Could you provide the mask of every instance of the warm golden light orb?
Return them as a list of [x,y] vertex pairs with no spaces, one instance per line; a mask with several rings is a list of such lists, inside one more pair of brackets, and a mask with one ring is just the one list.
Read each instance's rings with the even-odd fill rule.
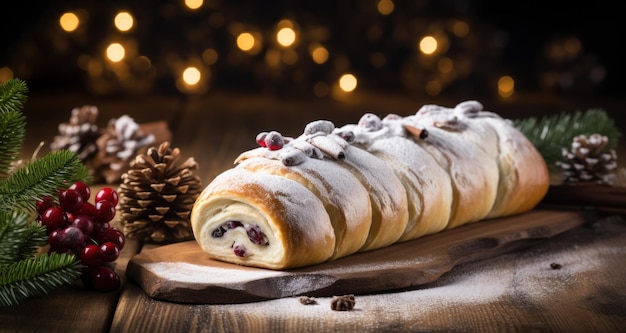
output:
[[125,48],[119,43],[112,43],[107,47],[106,52],[106,56],[110,61],[114,62],[118,62],[124,59],[125,55]]
[[458,37],[464,37],[468,35],[470,30],[469,25],[465,22],[463,21],[459,21],[453,24],[453,33]]
[[392,0],[379,0],[377,4],[377,9],[380,14],[384,15],[388,15],[392,13],[394,9],[394,4]]
[[200,8],[203,4],[204,1],[202,0],[185,0],[184,2],[186,7],[193,10]]
[[318,64],[322,64],[326,62],[328,60],[329,54],[328,50],[324,47],[320,45],[315,45],[311,47],[311,56],[314,62]]
[[253,48],[255,44],[255,40],[254,36],[250,33],[246,32],[239,34],[236,40],[236,43],[239,48],[243,51],[249,51]]
[[134,19],[132,15],[128,12],[126,11],[122,11],[118,12],[114,19],[114,24],[116,28],[120,31],[124,32],[128,31],[133,28],[134,23]]
[[499,95],[506,98],[506,97],[510,97],[514,92],[514,81],[512,77],[510,76],[506,76],[506,75],[499,78],[498,83],[498,91]]
[[80,23],[80,21],[78,17],[75,13],[71,12],[66,12],[61,17],[60,16],[59,23],[61,27],[64,31],[69,32],[75,31],[78,27]]
[[202,54],[202,60],[208,65],[212,65],[216,63],[218,61],[219,57],[218,51],[212,48],[207,48],[209,49],[204,50]]
[[13,78],[14,78],[14,73],[10,68],[6,67],[0,67],[0,84],[2,84]]
[[198,69],[199,68],[193,67],[188,67],[186,68],[185,68],[182,74],[182,78],[185,84],[193,86],[199,83],[202,75]]
[[423,53],[427,55],[433,54],[437,49],[438,45],[438,43],[436,39],[432,36],[426,36],[420,40],[419,45],[419,50]]
[[339,86],[342,90],[346,92],[350,92],[356,89],[357,85],[358,82],[356,77],[352,74],[345,74],[340,77],[339,82]]
[[296,39],[296,34],[294,30],[292,28],[288,27],[284,27],[279,30],[276,35],[276,39],[277,41],[281,46],[288,47],[294,44]]

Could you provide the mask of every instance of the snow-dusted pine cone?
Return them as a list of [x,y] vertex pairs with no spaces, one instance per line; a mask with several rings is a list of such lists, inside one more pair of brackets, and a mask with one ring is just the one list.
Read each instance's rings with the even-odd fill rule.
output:
[[79,108],[72,109],[70,118],[68,123],[62,123],[58,125],[59,134],[55,136],[49,148],[53,151],[65,149],[74,152],[84,162],[92,158],[96,153],[98,149],[96,141],[100,135],[97,123],[97,119],[99,111],[96,106],[86,105]]
[[564,160],[556,163],[562,170],[563,183],[591,183],[612,185],[615,177],[615,171],[617,167],[617,155],[615,150],[605,151],[608,142],[608,138],[599,134],[593,134],[588,137],[585,135],[581,135],[574,137],[570,149],[563,148],[562,152]]
[[111,184],[119,181],[121,176],[129,167],[129,162],[134,156],[143,152],[151,145],[155,143],[155,136],[151,133],[144,133],[141,129],[140,125],[127,115],[120,116],[122,117],[110,119],[105,131],[97,140],[98,151],[95,157],[96,170],[94,175],[96,179],[100,177],[107,183]]
[[199,177],[194,175],[198,165],[193,157],[188,158],[185,162],[179,164],[180,152],[178,148],[171,148],[169,142],[164,142],[158,148],[150,147],[145,155],[138,155],[130,163],[130,169],[122,175],[122,182],[118,191],[120,198],[119,208],[124,232],[128,238],[140,239],[144,241],[158,243],[170,243],[194,238],[189,219],[192,207],[202,188]]

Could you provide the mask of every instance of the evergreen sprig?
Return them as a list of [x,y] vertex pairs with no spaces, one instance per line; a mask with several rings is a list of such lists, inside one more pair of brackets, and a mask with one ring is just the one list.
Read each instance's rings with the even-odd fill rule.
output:
[[514,126],[527,136],[541,154],[548,165],[551,169],[556,167],[555,162],[562,160],[562,148],[569,148],[575,136],[580,135],[590,135],[596,133],[606,136],[609,140],[606,149],[615,149],[619,141],[621,134],[614,121],[604,110],[598,109],[590,109],[584,112],[578,111],[571,113],[561,112],[560,114],[545,116],[539,119],[535,117],[514,120]]
[[14,207],[18,207],[29,210],[34,210],[36,200],[40,199],[44,196],[56,197],[55,193],[61,186],[64,182],[75,180],[87,181],[89,177],[87,169],[79,158],[72,152],[68,150],[59,150],[48,154],[36,160],[29,162],[23,167],[14,172],[8,179],[0,185],[0,210]]
[[73,152],[66,150],[56,151],[28,162],[16,170],[12,170],[12,162],[18,158],[24,141],[26,122],[22,110],[26,101],[27,87],[22,80],[12,79],[0,85],[0,306],[8,306],[16,304],[30,297],[45,294],[60,286],[70,284],[80,276],[82,267],[79,260],[74,255],[53,253],[49,254],[38,254],[42,246],[47,245],[47,233],[45,228],[36,222],[35,202],[45,197],[56,197],[56,191],[70,183],[80,180],[86,182],[90,180],[87,169]]
[[25,103],[27,90],[24,81],[14,80],[0,86],[0,144],[0,180],[5,180],[8,176],[8,170],[11,162],[17,159],[21,150],[25,135],[25,117],[22,113],[20,108]]
[[74,282],[81,275],[81,266],[74,256],[70,254],[51,253],[36,256],[6,265],[0,265],[0,302],[0,306],[9,306],[14,305],[30,297],[44,295],[61,286],[68,285]]
[[47,236],[45,227],[38,224],[30,223],[32,216],[24,211],[15,211],[13,212],[0,212],[0,265],[9,264],[34,256],[40,247],[47,245]]
[[11,111],[17,112],[21,112],[25,103],[27,99],[28,89],[27,84],[23,81],[19,79],[11,79],[6,82],[0,86],[0,114]]

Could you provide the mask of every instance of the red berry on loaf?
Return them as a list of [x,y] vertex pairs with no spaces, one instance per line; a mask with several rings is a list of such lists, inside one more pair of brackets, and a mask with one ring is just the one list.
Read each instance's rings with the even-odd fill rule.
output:
[[247,254],[246,248],[243,244],[237,243],[233,243],[232,246],[233,251],[236,256],[241,257],[245,257]]
[[266,135],[264,140],[265,144],[266,147],[271,150],[277,150],[281,149],[284,145],[284,139],[280,133],[276,131],[271,131]]
[[266,137],[268,133],[266,132],[260,132],[256,137],[256,142],[262,147],[266,147],[265,141],[265,137]]

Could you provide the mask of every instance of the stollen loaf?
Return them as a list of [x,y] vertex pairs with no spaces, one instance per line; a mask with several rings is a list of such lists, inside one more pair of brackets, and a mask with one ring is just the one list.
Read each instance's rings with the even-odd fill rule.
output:
[[549,182],[548,168],[542,157],[529,140],[506,119],[488,111],[478,101],[466,101],[452,108],[426,104],[411,116],[389,114],[382,118],[372,113],[366,113],[355,123],[337,127],[327,119],[310,122],[299,137],[284,137],[277,131],[260,133],[257,137],[260,147],[239,154],[233,168],[224,171],[210,182],[195,201],[190,218],[195,239],[210,258],[236,264],[274,269],[287,269],[313,265],[347,256],[354,253],[373,250],[486,219],[522,213],[533,209],[547,193]]

